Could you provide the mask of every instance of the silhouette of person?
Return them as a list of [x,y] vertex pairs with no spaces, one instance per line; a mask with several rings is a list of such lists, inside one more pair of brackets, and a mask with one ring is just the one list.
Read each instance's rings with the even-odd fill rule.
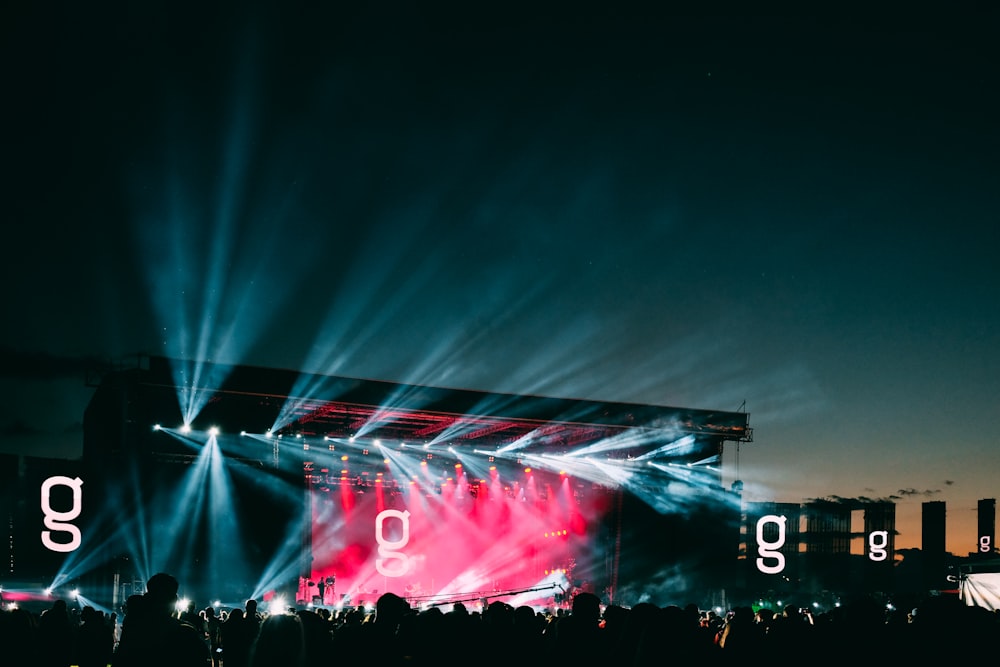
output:
[[258,603],[256,599],[249,599],[245,601],[244,610],[244,628],[248,636],[249,642],[251,645],[258,634],[261,623],[263,619],[258,610]]
[[69,667],[72,659],[73,629],[68,609],[65,601],[60,599],[55,601],[50,608],[42,612],[39,621],[40,641],[39,664],[45,667]]
[[222,622],[219,616],[217,615],[214,607],[208,605],[201,613],[212,657],[213,663],[217,667],[221,664],[222,630],[221,626]]
[[349,664],[351,659],[364,659],[373,649],[377,651],[377,663],[385,666],[402,665],[408,647],[404,645],[411,635],[403,627],[406,617],[415,614],[405,599],[392,593],[383,593],[376,602],[374,619],[370,622],[364,622],[359,626],[360,632],[355,635],[343,636],[336,646],[338,656],[342,656],[345,663]]
[[570,615],[559,618],[554,627],[553,643],[549,648],[555,650],[555,656],[561,656],[570,661],[587,661],[592,660],[595,664],[603,661],[608,657],[602,629],[600,625],[601,615],[601,601],[597,595],[587,592],[579,592],[572,599]]
[[249,663],[249,656],[252,639],[247,628],[244,610],[237,608],[230,611],[226,619],[221,625],[222,660],[225,667],[246,667]]
[[250,667],[304,667],[306,654],[305,633],[300,619],[297,615],[285,613],[268,615],[262,622],[256,639],[250,651]]
[[76,651],[76,666],[81,667],[107,667],[112,656],[114,645],[113,627],[105,620],[104,614],[90,606],[85,606],[81,612],[81,624],[77,630]]
[[129,598],[126,617],[120,642],[112,663],[112,667],[211,667],[211,655],[202,633],[174,616],[179,586],[177,579],[166,573],[156,573],[147,582],[147,592],[140,598]]

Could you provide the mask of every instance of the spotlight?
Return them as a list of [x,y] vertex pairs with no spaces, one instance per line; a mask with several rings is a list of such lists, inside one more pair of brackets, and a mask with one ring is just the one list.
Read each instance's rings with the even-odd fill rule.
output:
[[180,431],[182,433],[186,434],[190,433],[192,429],[190,425],[185,423],[181,426]]
[[215,426],[211,426],[208,431],[209,435],[214,437],[219,435],[220,433],[220,429]]
[[154,424],[153,429],[153,431],[158,431],[162,428],[160,424]]
[[284,613],[286,604],[284,597],[279,595],[274,597],[270,602],[268,606],[268,612],[272,615],[276,615]]

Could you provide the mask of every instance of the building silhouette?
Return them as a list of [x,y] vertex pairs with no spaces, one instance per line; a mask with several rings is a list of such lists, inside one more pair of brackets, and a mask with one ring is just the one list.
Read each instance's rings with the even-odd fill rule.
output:
[[922,504],[921,539],[921,559],[923,588],[930,590],[938,590],[947,588],[946,577],[947,562],[946,539],[946,503],[942,501],[927,501]]

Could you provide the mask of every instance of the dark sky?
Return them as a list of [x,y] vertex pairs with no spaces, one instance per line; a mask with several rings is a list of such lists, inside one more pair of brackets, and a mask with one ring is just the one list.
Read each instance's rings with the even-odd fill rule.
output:
[[803,501],[816,496],[894,498],[904,527],[896,547],[919,546],[919,502],[949,501],[949,546],[961,554],[973,548],[975,500],[996,495],[1000,460],[993,421],[1000,413],[1000,296],[998,11],[989,5],[952,5],[946,14],[913,10],[821,14],[669,11],[658,4],[362,3],[317,10],[308,3],[111,3],[54,7],[22,2],[3,23],[4,309],[0,451],[79,452],[87,362],[147,353],[456,387],[749,412],[756,439],[726,464],[745,481],[748,500]]

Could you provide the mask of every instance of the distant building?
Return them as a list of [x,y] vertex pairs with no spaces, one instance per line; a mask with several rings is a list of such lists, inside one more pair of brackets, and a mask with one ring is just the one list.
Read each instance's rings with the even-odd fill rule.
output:
[[981,558],[991,558],[997,553],[995,529],[996,525],[996,499],[981,499],[978,503],[978,511],[977,515],[978,521],[977,541],[974,553]]
[[946,503],[942,501],[929,501],[922,503],[922,532],[921,549],[922,567],[924,587],[929,590],[937,590],[949,588],[945,578],[947,574],[946,527]]

